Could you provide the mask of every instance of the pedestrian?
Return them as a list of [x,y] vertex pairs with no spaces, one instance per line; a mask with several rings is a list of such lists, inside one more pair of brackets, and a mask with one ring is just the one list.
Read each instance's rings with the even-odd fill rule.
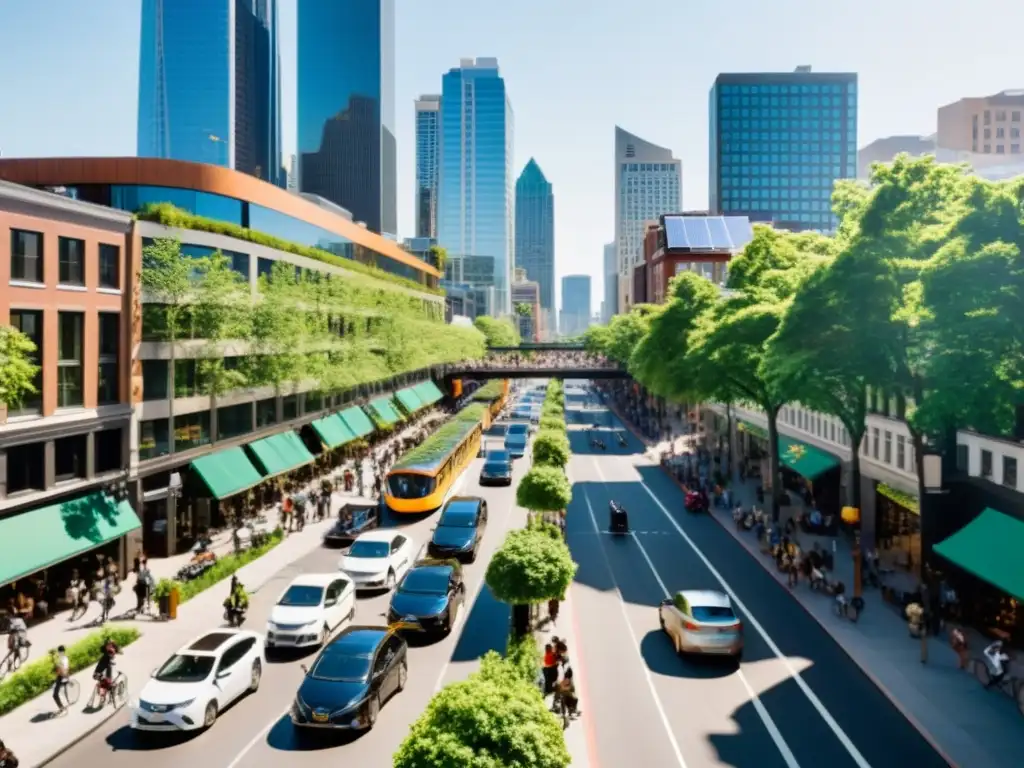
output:
[[[53,691],[53,698],[58,708],[58,715],[64,714],[70,704],[66,691],[70,673],[70,662],[66,652],[65,646],[61,645],[54,651],[53,662],[53,668],[55,676],[55,681]],[[61,695],[62,691],[64,694],[64,699],[62,702]]]
[[960,627],[954,627],[950,633],[950,643],[952,648],[957,655],[958,659],[958,668],[962,670],[966,668],[969,657],[969,645],[965,634]]
[[542,672],[544,681],[544,693],[548,694],[552,692],[557,681],[558,675],[558,662],[553,645],[551,643],[547,643],[544,648]]
[[548,601],[548,612],[552,625],[556,624],[559,612],[560,602],[557,598],[553,598]]
[[138,614],[147,612],[150,586],[149,581],[151,575],[144,559],[140,559],[138,568],[136,572],[136,580],[133,589],[137,599],[136,612]]

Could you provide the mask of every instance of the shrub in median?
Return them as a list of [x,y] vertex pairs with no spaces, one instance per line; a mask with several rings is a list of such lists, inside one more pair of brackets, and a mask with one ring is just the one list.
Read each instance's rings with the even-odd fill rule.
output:
[[195,579],[177,584],[180,602],[185,602],[191,599],[232,575],[241,568],[262,556],[278,545],[284,539],[284,532],[279,526],[270,535],[266,543],[261,546],[244,550],[236,554],[230,554],[219,558],[210,568]]
[[549,430],[560,431],[564,433],[567,429],[565,420],[561,417],[550,415],[542,415],[539,424],[539,428],[542,430]]
[[517,505],[533,512],[557,512],[567,509],[572,499],[572,491],[571,486],[563,470],[552,466],[534,465],[523,477],[517,486],[516,499]]
[[567,435],[563,432],[542,429],[538,432],[532,447],[533,464],[551,466],[562,469],[567,465],[571,454],[569,441]]
[[[52,659],[48,656],[25,665],[5,679],[0,685],[0,717],[51,689],[55,679]],[[130,627],[108,627],[90,634],[83,639],[66,647],[71,673],[76,673],[97,663],[107,640],[112,638],[121,649],[135,641],[142,635],[137,629]]]

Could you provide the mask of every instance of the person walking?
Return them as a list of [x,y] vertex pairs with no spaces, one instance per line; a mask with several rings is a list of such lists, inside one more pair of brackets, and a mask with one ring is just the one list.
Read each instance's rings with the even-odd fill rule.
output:
[[[70,674],[70,663],[65,646],[60,645],[53,654],[53,668],[55,676],[53,691],[53,698],[58,708],[58,715],[64,714],[70,704],[66,691]],[[61,696],[62,692],[64,697],[62,702]]]

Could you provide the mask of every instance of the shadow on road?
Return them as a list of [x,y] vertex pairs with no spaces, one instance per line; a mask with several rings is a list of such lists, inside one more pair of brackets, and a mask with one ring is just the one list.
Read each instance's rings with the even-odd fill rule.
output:
[[200,731],[187,732],[151,733],[140,733],[125,725],[109,734],[105,740],[112,751],[135,751],[144,752],[165,750],[180,746],[189,742],[196,738]]
[[452,663],[472,661],[480,658],[492,650],[504,655],[506,648],[511,614],[510,607],[496,599],[485,583],[482,588],[466,619],[465,624],[451,658]]
[[650,670],[655,673],[666,676],[695,679],[712,679],[728,677],[736,672],[736,662],[730,658],[719,656],[677,655],[671,640],[665,632],[658,628],[647,633],[641,641],[641,654]]
[[362,737],[364,732],[324,730],[303,730],[294,726],[288,715],[283,715],[274,725],[268,733],[266,739],[267,745],[273,749],[281,751],[304,752],[311,752],[335,748],[355,742]]

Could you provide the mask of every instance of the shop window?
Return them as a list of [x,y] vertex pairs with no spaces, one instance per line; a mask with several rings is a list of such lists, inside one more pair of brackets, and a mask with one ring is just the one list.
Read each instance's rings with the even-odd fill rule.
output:
[[877,460],[879,457],[880,432],[879,428],[872,428],[872,458]]
[[1003,474],[1002,481],[1003,485],[1015,489],[1017,486],[1017,459],[1013,456],[1002,456],[1003,470]]
[[100,288],[111,289],[120,289],[120,267],[121,249],[115,245],[100,243],[99,248],[99,254],[98,265],[99,271],[98,284]]
[[887,464],[892,464],[892,440],[893,436],[891,431],[886,430],[884,434],[884,462]]
[[299,395],[291,395],[283,398],[282,403],[283,417],[284,421],[289,421],[298,418],[298,405]]
[[58,407],[63,408],[81,407],[83,403],[83,346],[84,314],[79,312],[58,312]]
[[115,403],[120,401],[119,372],[120,330],[120,313],[99,313],[99,359],[98,394],[97,401],[99,405]]
[[169,362],[165,360],[142,360],[143,386],[143,401],[150,401],[164,400],[168,398],[169,386]]
[[84,286],[85,241],[73,238],[60,237],[58,241],[59,261],[59,284],[67,286]]
[[175,451],[183,451],[209,444],[211,440],[210,433],[210,411],[204,411],[195,413],[176,416],[174,420],[174,441]]
[[169,429],[169,419],[158,419],[153,420],[140,422],[139,427],[139,456],[141,460],[150,459],[170,454]]
[[11,229],[11,265],[10,280],[17,281],[39,283],[44,283],[43,258],[43,233]]
[[44,490],[45,486],[45,448],[43,442],[10,447],[6,450],[7,460],[7,494],[10,495],[22,492]]
[[54,441],[55,467],[54,475],[56,483],[60,483],[87,478],[87,435],[81,434],[60,438]]
[[304,412],[308,414],[324,409],[324,393],[317,391],[313,391],[305,393]]
[[969,472],[969,446],[965,444],[957,444],[956,462],[957,470],[964,472]]
[[41,363],[43,348],[43,312],[38,310],[11,309],[10,314],[10,325],[21,332],[33,342],[36,348],[31,357],[33,362],[37,367],[33,380],[34,392],[26,394],[20,404],[10,408],[10,415],[40,413],[42,402],[43,374]]
[[174,366],[174,388],[175,398],[183,398],[196,396],[200,393],[197,361],[192,359],[176,360]]
[[247,434],[253,431],[253,410],[250,402],[238,405],[225,407],[217,409],[217,439],[221,440],[236,437]]
[[123,470],[127,464],[123,459],[123,430],[119,428],[109,428],[95,433],[94,454],[95,473],[99,474]]
[[991,479],[993,471],[993,457],[991,451],[983,449],[981,452],[981,470],[980,474],[982,478]]
[[906,468],[906,440],[905,436],[899,435],[897,438],[897,447],[896,464],[898,469],[903,470]]
[[258,401],[256,405],[256,421],[257,429],[273,425],[277,423],[277,405],[276,398],[270,398],[264,400]]

